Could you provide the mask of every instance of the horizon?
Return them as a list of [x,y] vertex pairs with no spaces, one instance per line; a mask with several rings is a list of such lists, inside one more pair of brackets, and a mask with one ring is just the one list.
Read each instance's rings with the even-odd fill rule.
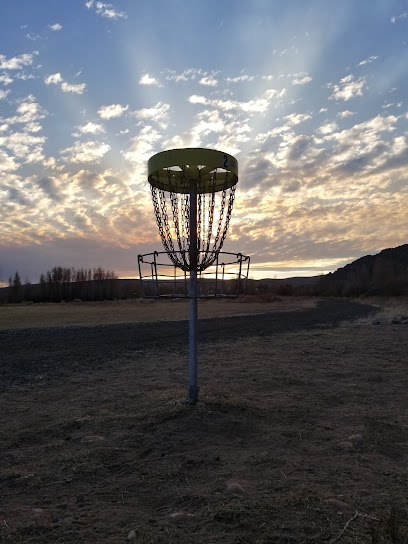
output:
[[162,249],[147,181],[147,159],[159,151],[182,147],[208,147],[232,154],[239,162],[239,180],[230,226],[223,250],[251,255],[250,277],[255,279],[311,277],[332,272],[365,255],[405,244],[408,147],[408,105],[406,96],[408,49],[408,14],[397,0],[364,3],[291,0],[282,6],[263,0],[188,3],[180,0],[153,0],[149,2],[80,0],[76,3],[22,0],[5,0],[0,30],[0,285],[16,272],[33,283],[53,265],[113,269],[119,277],[137,277],[137,255]]

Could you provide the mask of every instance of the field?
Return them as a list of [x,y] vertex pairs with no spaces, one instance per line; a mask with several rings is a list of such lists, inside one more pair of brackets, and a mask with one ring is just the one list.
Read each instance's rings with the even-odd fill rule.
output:
[[84,303],[0,306],[1,393],[0,398],[0,543],[74,543],[171,543],[276,544],[281,543],[408,544],[408,302],[374,299],[364,303],[341,300],[288,299],[202,302],[199,306],[199,364],[200,402],[195,406],[187,406],[187,303],[179,302]]

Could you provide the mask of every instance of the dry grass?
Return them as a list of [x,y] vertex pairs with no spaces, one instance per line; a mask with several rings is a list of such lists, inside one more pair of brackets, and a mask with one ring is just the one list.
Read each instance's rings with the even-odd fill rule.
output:
[[[83,367],[60,380],[40,374],[32,380],[12,386],[0,396],[0,453],[2,460],[0,519],[0,544],[123,543],[131,533],[136,544],[407,544],[408,538],[407,466],[408,462],[408,337],[405,326],[383,325],[375,328],[370,321],[342,327],[246,338],[234,342],[208,343],[199,347],[200,404],[194,407],[186,405],[187,353],[176,349],[135,350],[131,345],[120,353],[92,353],[83,358]],[[402,308],[391,301],[384,303],[384,312]],[[61,345],[61,354],[69,358],[69,347]],[[54,352],[38,356],[57,358]]]
[[[397,322],[408,321],[408,297],[368,297],[363,299],[359,299],[359,301],[369,304],[378,308],[379,309],[374,318],[370,316],[358,320],[352,323],[351,326],[359,325],[386,324],[400,324]],[[349,326],[351,325],[345,322],[344,326]]]
[[[58,303],[20,304],[0,305],[0,330],[5,329],[82,325],[87,326],[106,324],[142,322],[187,320],[189,315],[188,300],[154,300],[132,299],[124,301],[84,302]],[[264,302],[261,298],[248,296],[243,299],[199,300],[199,318],[213,318],[237,315],[248,315],[276,311],[288,311],[314,307],[316,300],[304,297],[274,297],[269,301]]]

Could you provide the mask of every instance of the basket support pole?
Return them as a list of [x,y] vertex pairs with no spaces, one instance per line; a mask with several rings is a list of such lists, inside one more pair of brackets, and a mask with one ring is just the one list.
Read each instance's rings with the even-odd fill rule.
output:
[[189,249],[190,269],[189,292],[190,301],[189,302],[189,378],[188,403],[195,404],[198,400],[197,369],[197,265],[198,261],[197,248],[197,185],[195,180],[190,180],[190,203],[189,226],[190,240]]

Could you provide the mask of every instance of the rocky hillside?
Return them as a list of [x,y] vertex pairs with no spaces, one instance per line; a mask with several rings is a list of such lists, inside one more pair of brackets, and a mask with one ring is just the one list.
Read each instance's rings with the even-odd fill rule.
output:
[[385,249],[375,255],[368,255],[364,256],[336,271],[320,278],[319,287],[323,294],[348,295],[373,294],[400,294],[408,292],[408,243],[394,248]]

